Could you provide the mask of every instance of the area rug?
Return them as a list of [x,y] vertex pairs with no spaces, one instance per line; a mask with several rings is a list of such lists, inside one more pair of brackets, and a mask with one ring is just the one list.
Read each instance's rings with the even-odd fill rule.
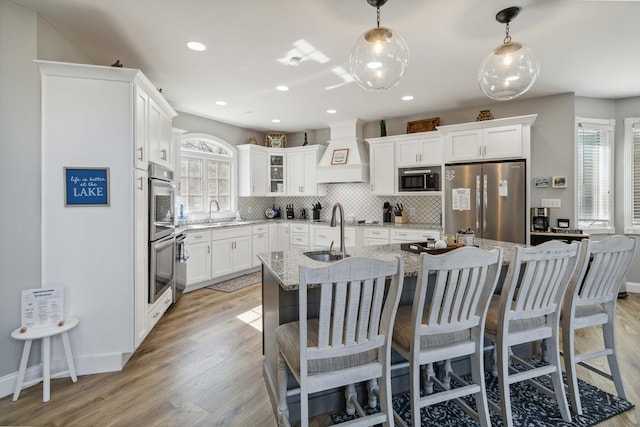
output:
[[236,291],[255,284],[261,282],[261,277],[257,275],[252,274],[245,275],[209,286],[207,288],[218,291],[227,292],[227,293]]
[[[592,426],[613,417],[634,407],[632,403],[605,392],[579,379],[579,385],[584,415],[580,416],[572,415],[572,423],[563,422],[556,401],[526,382],[521,382],[511,385],[510,392],[512,403],[513,421],[515,426],[534,426],[538,427],[557,426],[577,426],[581,427]],[[449,401],[421,409],[422,426],[477,426],[477,423],[453,402]],[[393,396],[393,408],[410,427],[411,425],[410,404],[409,393]],[[499,403],[499,391],[497,379],[487,372],[486,377],[486,386],[489,399]],[[503,426],[503,420],[499,414],[490,409],[491,426]],[[354,418],[344,413],[332,414],[333,422],[337,424]],[[471,396],[465,396],[464,400],[475,409],[475,399]],[[372,409],[368,407],[364,409],[369,413],[380,411],[379,407]],[[549,385],[550,381],[541,380],[542,384]]]

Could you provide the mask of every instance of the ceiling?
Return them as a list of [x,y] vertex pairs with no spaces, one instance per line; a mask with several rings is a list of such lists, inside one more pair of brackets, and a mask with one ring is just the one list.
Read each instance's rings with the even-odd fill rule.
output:
[[[355,118],[371,121],[491,103],[477,87],[476,77],[481,60],[505,38],[505,27],[494,20],[497,11],[513,5],[524,8],[509,28],[513,40],[530,45],[541,62],[541,74],[533,87],[523,98],[570,92],[580,96],[617,99],[640,95],[640,57],[637,53],[640,39],[640,1],[538,0],[390,0],[381,9],[381,25],[392,28],[404,37],[411,51],[407,73],[396,87],[383,92],[368,92],[347,78],[349,52],[361,34],[376,25],[376,10],[362,0],[10,0],[36,12],[97,64],[110,65],[118,59],[127,67],[141,69],[177,110],[252,129],[289,132],[325,128],[329,122]],[[186,41],[200,41],[209,47],[202,53],[185,48]],[[287,64],[291,56],[303,58],[297,68]],[[401,101],[401,95],[414,95],[414,101]],[[286,85],[291,90],[280,93],[275,86]],[[336,114],[327,114],[326,109],[336,109]],[[226,106],[215,105],[221,100],[228,102]]]

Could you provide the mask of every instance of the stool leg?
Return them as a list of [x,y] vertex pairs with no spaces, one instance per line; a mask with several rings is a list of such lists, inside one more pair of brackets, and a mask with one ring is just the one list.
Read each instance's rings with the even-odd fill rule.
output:
[[73,382],[77,382],[77,377],[73,359],[69,340],[67,332],[63,332],[61,336],[63,343],[67,364],[70,376]]
[[28,359],[29,357],[32,340],[26,340],[23,347],[23,351],[19,369],[17,381],[14,392],[12,401],[16,401],[19,397],[21,391],[24,380]]
[[44,337],[43,340],[43,402],[48,402],[50,399],[50,337]]

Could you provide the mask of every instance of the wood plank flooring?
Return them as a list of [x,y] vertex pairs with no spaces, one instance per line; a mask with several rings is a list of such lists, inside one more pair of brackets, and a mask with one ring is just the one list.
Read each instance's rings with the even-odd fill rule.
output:
[[[158,323],[121,372],[80,376],[75,385],[67,377],[51,381],[51,401],[42,403],[42,384],[23,389],[19,401],[13,402],[10,395],[0,399],[0,425],[65,426],[247,426],[274,427],[276,423],[262,376],[261,332],[249,324],[253,320],[260,327],[261,286],[255,285],[233,293],[226,293],[203,289],[184,295]],[[640,405],[640,339],[640,295],[632,295],[618,303],[618,339],[629,400]],[[640,426],[640,411],[635,409],[605,422],[600,426]],[[581,334],[577,344],[578,350],[590,346],[590,342],[601,342],[601,337],[591,329]],[[579,376],[607,391],[614,392],[612,384],[605,380],[591,379],[590,371],[580,368]],[[315,427],[330,424],[327,416],[312,420]]]

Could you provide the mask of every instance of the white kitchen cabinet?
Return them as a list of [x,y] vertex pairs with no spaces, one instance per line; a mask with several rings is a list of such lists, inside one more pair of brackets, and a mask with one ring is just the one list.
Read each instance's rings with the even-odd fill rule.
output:
[[147,137],[148,129],[148,104],[149,106],[148,96],[140,86],[134,86],[135,103],[134,118],[135,123],[134,128],[134,167],[143,170],[148,170],[148,141]]
[[148,145],[149,161],[163,166],[171,170],[174,168],[173,162],[172,139],[172,118],[160,105],[151,98],[149,98],[147,114],[148,120],[147,136],[148,138]]
[[191,231],[187,233],[186,241],[189,258],[186,264],[186,286],[190,285],[211,279],[211,232],[207,230],[205,231]]
[[[149,136],[144,125],[150,99],[170,118],[177,114],[140,70],[114,67],[44,61],[36,61],[40,71],[41,187],[39,192],[41,212],[40,226],[42,259],[40,267],[42,283],[60,283],[71,298],[65,299],[65,311],[81,318],[82,334],[69,334],[74,354],[82,355],[83,363],[78,364],[78,376],[121,369],[155,323],[149,320],[148,287],[148,228],[146,184],[147,153],[144,145]],[[66,183],[64,169],[70,166],[109,169],[109,204],[96,207],[66,208],[63,198]],[[71,256],[60,248],[60,241],[71,247],[83,248]]]
[[440,231],[436,230],[412,229],[391,229],[390,232],[390,243],[424,242],[429,238],[437,240],[441,239],[440,238]]
[[389,243],[390,230],[388,228],[378,227],[365,227],[363,232],[364,244],[366,246],[380,245]]
[[439,126],[438,130],[445,136],[445,162],[460,162],[524,158],[528,158],[530,151],[530,127],[537,115],[515,117],[445,126]]
[[439,132],[423,132],[418,133],[389,137],[394,141],[396,152],[395,160],[396,167],[428,166],[433,165],[441,165],[444,160],[444,140]]
[[[340,226],[333,227],[326,225],[310,225],[310,246],[315,249],[329,249],[333,241],[332,250],[338,250],[340,247]],[[354,227],[344,227],[344,233],[345,247],[347,248],[356,246],[356,231]]]
[[238,167],[239,171],[238,178],[238,194],[242,197],[258,197],[267,195],[267,182],[268,148],[250,144],[243,144],[236,147],[238,150]]
[[272,149],[274,148],[268,150],[268,157],[267,196],[284,196],[287,190],[285,181],[286,175],[286,154],[285,149]]
[[170,287],[163,293],[161,297],[157,299],[155,303],[149,304],[146,316],[146,320],[147,328],[150,331],[160,319],[165,312],[172,303],[173,296],[172,291],[174,290]]
[[252,265],[251,240],[251,226],[246,226],[242,227],[226,227],[212,230],[211,239],[211,254],[212,278],[224,276],[242,270],[249,269]]
[[397,179],[394,160],[395,156],[395,143],[384,138],[373,138],[366,141],[370,144],[370,157],[369,161],[370,165],[370,193],[376,195],[393,195],[397,190]]
[[287,180],[285,186],[287,190],[287,195],[292,196],[324,196],[326,193],[326,184],[318,184],[317,179],[317,166],[320,159],[325,150],[325,146],[315,145],[310,146],[287,148],[286,161],[287,166],[286,171]]
[[142,342],[148,333],[147,322],[146,320],[149,288],[149,260],[148,237],[148,175],[147,171],[135,170],[135,257],[136,261],[135,268],[135,347],[137,348]]
[[254,267],[258,267],[261,265],[261,261],[258,259],[257,255],[261,253],[269,252],[269,228],[268,224],[258,224],[252,226],[252,258]]
[[290,223],[289,226],[289,248],[308,249],[309,247],[309,225],[300,223]]

